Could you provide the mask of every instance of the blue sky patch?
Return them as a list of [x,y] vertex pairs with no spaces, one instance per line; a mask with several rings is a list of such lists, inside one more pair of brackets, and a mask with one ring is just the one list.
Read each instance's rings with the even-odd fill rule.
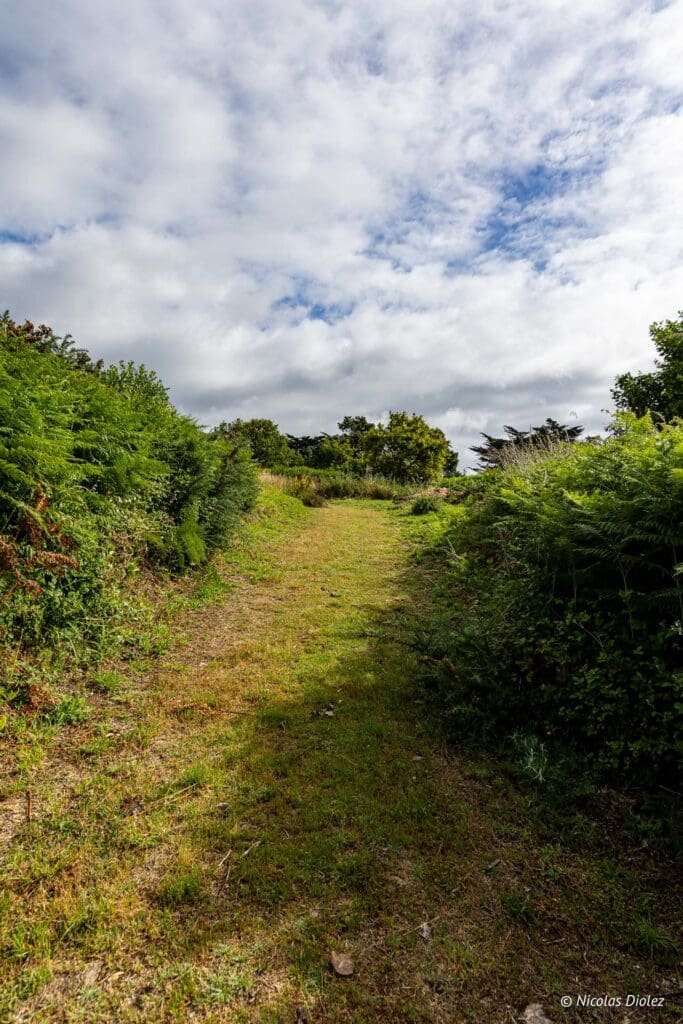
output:
[[313,298],[310,293],[316,288],[314,281],[300,278],[293,281],[295,287],[293,291],[282,296],[270,307],[274,311],[285,309],[301,311],[300,319],[319,320],[329,324],[335,323],[349,315],[353,310],[355,303],[349,302],[335,302],[329,303],[322,301],[319,297]]
[[16,244],[29,246],[37,244],[41,240],[41,236],[35,233],[25,233],[2,229],[0,229],[0,244]]
[[511,175],[503,179],[501,194],[503,201],[515,201],[524,206],[543,198],[548,198],[566,192],[574,182],[575,174],[565,168],[554,168],[546,164],[537,164],[521,175]]

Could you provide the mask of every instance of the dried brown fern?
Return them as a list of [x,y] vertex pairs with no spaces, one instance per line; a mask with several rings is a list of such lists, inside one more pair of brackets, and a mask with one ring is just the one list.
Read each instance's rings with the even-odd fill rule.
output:
[[[68,569],[79,569],[80,565],[77,559],[62,552],[75,548],[75,541],[64,532],[60,523],[45,523],[41,521],[44,514],[50,507],[50,498],[39,489],[34,498],[33,508],[24,510],[17,529],[17,537],[13,538],[6,534],[0,534],[0,569],[4,569],[12,574],[15,582],[10,590],[10,595],[15,589],[19,588],[29,595],[36,597],[43,591],[40,584],[25,574],[32,569],[41,568],[60,576]],[[18,540],[24,539],[32,550],[26,553],[19,548]],[[54,551],[47,548],[47,541],[57,542],[62,551]]]

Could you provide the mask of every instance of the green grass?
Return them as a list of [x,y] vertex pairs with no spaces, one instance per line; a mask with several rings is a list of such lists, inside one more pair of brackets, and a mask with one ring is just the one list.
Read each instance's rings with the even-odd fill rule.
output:
[[[0,1017],[55,1021],[241,1022],[291,1024],[300,1005],[314,1024],[492,1022],[519,1016],[528,1002],[542,1001],[553,1020],[566,1019],[557,1002],[564,992],[654,992],[671,977],[676,913],[669,895],[671,869],[640,848],[582,826],[575,815],[562,833],[544,817],[543,806],[492,763],[447,750],[415,684],[418,665],[408,640],[430,591],[429,566],[414,557],[458,511],[449,505],[417,518],[387,502],[348,501],[313,510],[278,492],[265,491],[256,514],[219,562],[204,600],[182,591],[167,617],[172,642],[164,654],[140,664],[112,666],[92,680],[90,718],[59,726],[27,722],[23,732],[5,738],[3,798],[12,827],[4,837],[0,898],[0,947],[4,960]],[[328,963],[331,950],[351,953],[357,970],[348,980],[333,976]],[[432,930],[427,942],[417,930],[426,921]],[[26,816],[26,789],[32,793],[31,821]]]

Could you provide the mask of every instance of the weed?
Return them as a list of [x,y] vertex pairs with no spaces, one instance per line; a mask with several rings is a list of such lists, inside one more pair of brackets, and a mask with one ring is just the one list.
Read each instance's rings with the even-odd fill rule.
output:
[[231,1003],[236,997],[245,997],[249,995],[254,984],[253,975],[248,971],[244,971],[224,969],[211,976],[205,981],[201,997],[204,1001],[210,1004],[222,1004]]
[[179,790],[203,786],[209,780],[209,771],[205,764],[196,764],[187,769],[176,781],[173,788]]
[[653,961],[663,967],[675,965],[681,953],[678,944],[647,918],[639,917],[634,923],[632,931],[632,941],[635,948],[645,953]]
[[198,867],[186,868],[179,867],[170,872],[166,877],[159,891],[160,902],[164,905],[172,907],[187,903],[199,903],[205,895],[202,873]]
[[232,584],[222,576],[216,562],[210,562],[202,571],[195,586],[193,598],[201,604],[204,604],[218,600],[222,596],[231,590]]
[[537,785],[542,785],[547,782],[549,770],[549,756],[546,744],[536,737],[519,732],[515,732],[510,739],[518,756],[520,769],[524,775]]
[[93,673],[90,677],[90,683],[92,687],[102,693],[112,696],[118,694],[124,687],[126,683],[126,677],[118,670],[100,670]]
[[62,699],[51,707],[47,708],[42,712],[41,717],[46,723],[62,726],[81,723],[87,720],[90,715],[90,707],[85,698],[78,696],[69,696]]
[[501,895],[501,904],[512,921],[516,923],[530,923],[535,920],[536,914],[532,898],[526,890],[515,889]]

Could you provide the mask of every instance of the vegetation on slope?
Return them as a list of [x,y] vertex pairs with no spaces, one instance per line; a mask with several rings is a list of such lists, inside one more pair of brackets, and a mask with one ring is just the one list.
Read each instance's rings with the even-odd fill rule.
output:
[[[1,720],[0,743],[9,770],[2,781],[0,951],[5,962],[0,1013],[20,1019],[141,1020],[290,1021],[298,1004],[319,1023],[375,1019],[429,1022],[515,1018],[529,1001],[543,1000],[553,1019],[565,1019],[558,996],[576,992],[662,992],[673,1020],[677,947],[671,852],[626,786],[676,799],[671,782],[680,766],[681,588],[683,426],[661,414],[619,418],[607,442],[513,443],[490,472],[450,481],[451,496],[427,491],[407,506],[353,501],[317,511],[279,492],[262,493],[257,514],[233,531],[256,488],[252,463],[227,427],[207,434],[173,409],[155,374],[128,364],[106,370],[49,332],[6,320],[0,353],[1,572],[6,694],[16,705],[26,693],[41,646],[108,661],[86,674],[62,680],[63,700],[49,710],[12,708]],[[149,567],[175,572],[203,561],[231,535],[231,545],[211,563],[190,601],[179,594],[158,611],[160,627],[175,635],[165,656],[113,660],[112,624],[132,617],[129,583]],[[472,755],[449,751],[415,684],[419,664],[425,667],[447,721],[479,746]],[[622,790],[577,803],[548,800],[549,786],[564,792],[578,767]],[[401,484],[319,469],[314,483],[337,495]],[[522,760],[526,783],[514,782],[480,738],[509,738]],[[675,415],[675,346],[660,351],[659,377]],[[352,954],[357,972],[351,980],[334,979],[327,964],[334,949]],[[343,432],[368,433],[347,416]],[[420,631],[419,658],[410,640]],[[428,557],[410,560],[426,543]]]
[[530,737],[538,759],[560,756],[570,748],[599,775],[622,783],[672,786],[683,764],[681,697],[683,690],[683,581],[680,576],[683,547],[683,423],[655,426],[651,419],[623,416],[614,435],[602,444],[565,444],[544,455],[530,452],[505,470],[489,472],[472,488],[464,487],[459,517],[440,548],[440,585],[446,611],[426,642],[432,684],[438,688],[448,717],[461,733],[510,736],[521,731]]
[[71,656],[101,656],[111,643],[114,622],[131,614],[127,584],[148,564],[178,572],[200,563],[225,540],[256,495],[256,473],[247,452],[225,437],[208,435],[193,420],[176,412],[156,374],[128,363],[105,368],[44,327],[14,324],[6,314],[0,325],[0,654],[4,665],[5,697],[19,699],[35,676],[26,657],[61,646]]

